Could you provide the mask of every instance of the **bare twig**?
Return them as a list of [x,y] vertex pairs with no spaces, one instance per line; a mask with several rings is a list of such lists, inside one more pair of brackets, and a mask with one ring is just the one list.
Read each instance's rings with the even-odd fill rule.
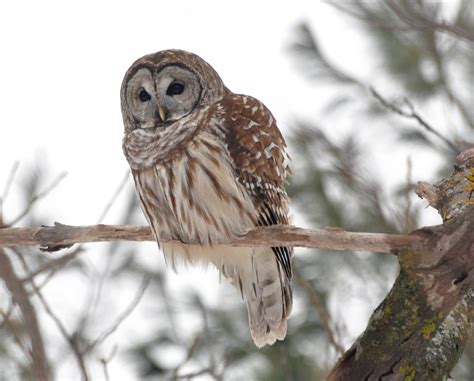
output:
[[213,379],[217,381],[223,381],[223,375],[225,371],[225,367],[223,370],[219,371],[216,369],[215,365],[210,365],[212,366],[205,367],[199,370],[192,372],[176,376],[177,377],[172,380],[191,380],[200,376],[205,375],[209,375]]
[[407,159],[407,169],[406,180],[405,195],[406,203],[404,211],[404,221],[403,232],[407,233],[413,230],[414,226],[413,225],[413,220],[411,216],[411,211],[412,205],[410,195],[411,197],[412,179],[412,162],[410,156]]
[[82,252],[85,250],[81,247],[77,247],[74,251],[63,256],[52,260],[46,263],[35,270],[30,272],[26,277],[22,279],[22,282],[29,282],[37,276],[42,273],[47,272],[55,273],[62,268],[68,263]]
[[11,314],[13,310],[13,304],[11,301],[8,307],[5,312],[3,308],[0,307],[0,313],[2,316],[3,320],[0,324],[0,329],[2,328],[10,317]]
[[443,20],[438,21],[431,18],[425,14],[419,12],[410,6],[410,13],[405,12],[394,0],[385,0],[385,2],[390,9],[396,14],[398,18],[414,29],[430,29],[435,30],[455,36],[474,43],[474,34],[473,34],[467,30],[460,28]]
[[340,11],[365,22],[372,26],[383,29],[396,30],[407,31],[411,31],[414,29],[412,27],[404,25],[400,23],[388,23],[388,20],[382,20],[379,18],[370,14],[369,12],[359,12],[355,10],[350,7],[347,7],[347,3],[345,4],[337,0],[322,0],[327,4]]
[[32,283],[38,297],[43,307],[47,313],[55,323],[61,333],[66,340],[70,345],[76,358],[78,364],[81,371],[83,381],[88,381],[89,379],[88,373],[82,353],[79,348],[78,343],[74,336],[69,334],[66,328],[62,322],[54,312],[49,305],[39,289],[35,286],[33,281]]
[[218,379],[215,374],[213,369],[209,367],[207,367],[197,371],[177,376],[174,380],[179,380],[183,379],[188,380],[192,380],[192,379],[206,374],[211,376],[216,380]]
[[28,347],[24,342],[22,338],[18,328],[15,323],[11,321],[10,316],[11,312],[13,308],[13,304],[12,304],[6,314],[1,310],[0,313],[2,316],[3,320],[0,326],[0,330],[4,325],[9,330],[18,346],[26,357],[30,362],[32,361],[31,352]]
[[[47,276],[49,277],[53,275],[73,259],[77,257],[80,253],[84,251],[81,245],[72,252],[66,255],[56,259],[50,261],[34,271],[30,272],[28,276],[23,279],[23,282],[28,282],[35,278],[38,275],[44,272],[48,271],[51,273]],[[106,206],[101,213],[98,219],[97,223],[100,223],[105,217],[120,193],[123,189],[129,176],[128,170]]]
[[99,217],[97,223],[101,223],[104,219],[113,205],[117,198],[120,194],[125,186],[130,175],[130,171],[128,170],[127,170],[121,181],[109,201],[106,205]]
[[326,0],[325,3],[351,16],[364,21],[369,24],[378,28],[406,31],[424,31],[428,29],[445,33],[461,38],[468,41],[474,41],[474,34],[469,31],[456,26],[443,20],[438,21],[410,7],[410,13],[404,12],[394,0],[384,0],[387,5],[400,22],[395,22],[391,23],[371,15],[369,12],[358,12],[349,7],[342,5],[336,0]]
[[[364,251],[390,253],[394,253],[401,248],[414,247],[422,243],[420,238],[416,236],[393,234],[347,232],[339,228],[314,229],[314,230],[300,228],[289,225],[275,225],[268,227],[256,227],[244,235],[228,241],[219,243],[234,246],[288,246],[347,251]],[[0,247],[26,246],[51,244],[56,245],[70,245],[75,243],[117,241],[154,241],[150,228],[142,226],[112,225],[72,226],[66,225],[58,225],[50,227],[6,228],[0,230]],[[170,242],[183,243],[168,239],[163,236],[163,242]],[[199,244],[199,242],[187,242],[191,244]]]
[[19,162],[15,161],[13,164],[6,182],[4,189],[0,198],[0,227],[3,223],[3,206],[10,189],[11,185],[13,182],[16,173],[19,167]]
[[21,280],[18,278],[8,257],[4,250],[0,249],[0,276],[4,281],[12,296],[13,300],[19,307],[22,313],[23,319],[25,323],[25,327],[31,342],[31,348],[30,353],[32,361],[32,370],[35,379],[41,381],[49,379],[49,371],[48,363],[35,311],[30,301],[27,293]]
[[[31,282],[34,292],[39,299],[42,305],[46,312],[55,323],[61,333],[66,340],[69,344],[75,356],[82,374],[83,381],[88,381],[89,378],[83,355],[79,348],[78,343],[73,335],[70,335],[62,322],[59,318],[54,312],[51,308],[42,294],[41,290],[38,287],[33,278]],[[30,273],[29,265],[19,251],[13,250],[20,260],[24,269],[27,274],[31,274]]]
[[176,380],[181,377],[178,374],[180,370],[192,357],[197,347],[197,345],[202,335],[198,334],[197,334],[192,341],[190,346],[188,347],[186,355],[183,360],[183,361],[179,363],[173,371],[171,375],[170,380]]
[[436,191],[436,187],[428,183],[422,181],[418,181],[417,186],[416,184],[415,192],[420,198],[425,199],[428,201],[429,205],[436,209],[438,207],[439,199],[439,195],[437,189]]
[[92,350],[99,344],[105,341],[119,326],[131,313],[135,308],[141,299],[148,286],[150,281],[148,277],[144,277],[142,282],[137,293],[128,307],[124,311],[116,320],[113,325],[104,332],[95,340],[90,344],[84,352],[88,352]]
[[63,172],[50,184],[41,192],[33,196],[26,207],[25,208],[17,217],[12,220],[14,221],[9,222],[9,225],[14,225],[17,223],[27,215],[37,201],[44,197],[54,189],[64,178],[67,174],[66,172]]
[[102,357],[100,360],[101,363],[103,367],[104,375],[105,380],[108,381],[110,380],[110,378],[108,370],[108,364],[112,359],[115,355],[118,347],[115,345],[112,350],[108,357]]
[[[55,267],[50,270],[50,271],[41,281],[41,283],[37,284],[36,287],[40,290],[42,290],[49,282],[54,276],[56,273],[62,269],[62,267]],[[29,293],[29,295],[33,295],[37,292],[35,290],[31,290]],[[31,281],[35,278],[32,278],[30,274],[26,277],[29,278],[31,283]]]
[[435,135],[443,141],[450,149],[456,153],[460,153],[460,149],[451,141],[445,137],[435,129],[420,116],[416,111],[414,107],[410,101],[405,98],[404,101],[405,105],[409,108],[409,111],[405,111],[398,107],[388,101],[372,87],[369,88],[374,97],[385,107],[395,113],[407,118],[414,119],[429,132]]
[[326,309],[321,301],[319,296],[313,288],[309,281],[298,273],[295,273],[296,279],[300,285],[306,292],[311,304],[312,304],[320,318],[322,324],[328,336],[329,341],[336,351],[340,354],[344,354],[344,348],[336,341],[334,333],[330,325],[330,317]]
[[[92,297],[90,303],[87,303],[87,308],[85,308],[79,321],[78,327],[76,330],[79,332],[85,330],[98,306],[100,301],[103,288],[105,281],[111,270],[113,257],[110,252],[107,258],[107,262],[104,266],[96,284],[93,288],[91,292]],[[97,224],[103,223],[102,222],[117,199],[117,198],[125,186],[130,173],[127,169],[119,184],[99,216]]]
[[443,89],[448,101],[452,103],[455,107],[456,106],[462,118],[465,122],[468,127],[474,128],[474,121],[472,118],[470,110],[473,107],[469,104],[465,104],[462,99],[458,96],[453,87],[453,82],[449,74],[449,70],[447,66],[450,57],[442,58],[446,55],[439,49],[441,49],[436,43],[433,47],[434,51],[433,57],[438,73],[440,83],[440,87]]

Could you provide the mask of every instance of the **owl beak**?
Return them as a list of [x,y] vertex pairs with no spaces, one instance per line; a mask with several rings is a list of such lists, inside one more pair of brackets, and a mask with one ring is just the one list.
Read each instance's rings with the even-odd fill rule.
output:
[[159,106],[158,108],[158,112],[161,120],[164,122],[166,122],[167,116],[167,111],[163,106]]

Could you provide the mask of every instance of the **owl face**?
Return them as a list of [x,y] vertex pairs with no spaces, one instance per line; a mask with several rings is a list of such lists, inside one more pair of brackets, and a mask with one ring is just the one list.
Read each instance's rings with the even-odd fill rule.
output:
[[138,127],[142,128],[159,127],[173,122],[185,116],[194,110],[198,103],[202,92],[202,87],[196,74],[186,68],[175,65],[169,65],[157,72],[152,72],[149,68],[143,67],[136,71],[129,81],[126,91],[126,99],[133,117],[138,123]]
[[190,114],[198,108],[212,104],[222,98],[225,92],[225,88],[218,74],[203,60],[194,54],[178,50],[167,50],[143,57],[136,61],[130,68],[126,74],[122,86],[122,111],[127,132],[135,129],[162,128],[169,127],[175,122]]

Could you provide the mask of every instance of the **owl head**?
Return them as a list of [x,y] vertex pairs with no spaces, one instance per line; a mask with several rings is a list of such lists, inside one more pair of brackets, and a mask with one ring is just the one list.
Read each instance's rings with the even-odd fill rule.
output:
[[126,134],[136,129],[159,128],[165,128],[200,108],[210,105],[221,99],[226,91],[224,84],[217,73],[210,65],[197,55],[181,50],[166,50],[147,55],[135,61],[125,74],[121,89],[121,104]]

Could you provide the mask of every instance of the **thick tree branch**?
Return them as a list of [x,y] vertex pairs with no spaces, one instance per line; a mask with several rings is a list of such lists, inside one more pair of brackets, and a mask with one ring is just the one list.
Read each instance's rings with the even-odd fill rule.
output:
[[[419,237],[406,235],[373,233],[362,233],[348,232],[338,228],[314,229],[314,230],[298,228],[293,226],[280,225],[269,227],[257,227],[246,234],[231,241],[221,243],[236,246],[293,246],[336,250],[381,252],[386,253],[394,253],[403,248],[416,248],[422,244],[423,239]],[[5,228],[0,230],[0,247],[26,246],[39,245],[44,248],[48,249],[67,246],[77,243],[115,241],[154,241],[150,227],[107,225],[75,226],[57,224],[51,227]],[[198,242],[187,242],[191,244],[198,244]]]
[[372,316],[365,331],[353,345],[341,358],[329,377],[330,381],[355,380],[445,380],[457,362],[472,331],[474,318],[474,149],[469,149],[460,154],[452,175],[433,186],[422,183],[417,187],[417,194],[428,199],[431,206],[435,207],[443,218],[444,225],[420,229],[413,234],[425,237],[424,246],[417,250],[404,249],[399,252],[400,273],[391,291]]

